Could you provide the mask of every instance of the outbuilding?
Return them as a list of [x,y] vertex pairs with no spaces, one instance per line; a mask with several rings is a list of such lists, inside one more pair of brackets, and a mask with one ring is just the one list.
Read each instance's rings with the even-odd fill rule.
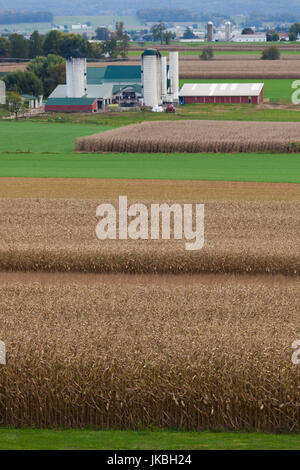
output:
[[264,83],[197,83],[193,84],[184,84],[179,93],[179,96],[181,104],[200,103],[228,103],[235,104],[244,103],[259,104],[263,102]]

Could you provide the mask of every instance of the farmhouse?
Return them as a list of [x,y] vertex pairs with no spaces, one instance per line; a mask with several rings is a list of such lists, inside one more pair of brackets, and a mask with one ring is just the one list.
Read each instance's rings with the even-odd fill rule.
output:
[[200,103],[242,103],[246,104],[247,103],[258,104],[263,102],[263,97],[264,83],[220,83],[200,84],[196,83],[194,84],[184,84],[179,93],[179,96],[181,104]]

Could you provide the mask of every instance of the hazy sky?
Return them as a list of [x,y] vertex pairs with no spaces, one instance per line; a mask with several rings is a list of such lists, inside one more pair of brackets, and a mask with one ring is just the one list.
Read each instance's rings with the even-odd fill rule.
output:
[[6,10],[13,9],[23,11],[49,11],[56,15],[95,15],[99,16],[106,15],[131,15],[135,13],[137,9],[146,8],[186,8],[198,12],[204,12],[225,13],[229,15],[252,12],[263,13],[276,13],[281,12],[298,15],[300,16],[300,0],[294,0],[284,1],[280,0],[201,0],[8,0],[0,0],[0,10]]

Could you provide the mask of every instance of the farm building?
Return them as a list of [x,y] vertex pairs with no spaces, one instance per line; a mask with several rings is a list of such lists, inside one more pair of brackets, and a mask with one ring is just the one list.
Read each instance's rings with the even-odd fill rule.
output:
[[134,106],[142,96],[141,75],[141,66],[119,66],[97,67],[86,67],[86,59],[72,59],[67,61],[66,66],[66,71],[67,83],[64,85],[58,85],[50,95],[45,106],[45,111],[64,112],[95,112],[112,103],[117,103],[121,106]]
[[181,104],[200,103],[230,103],[235,104],[242,103],[246,104],[247,103],[258,104],[263,102],[263,97],[264,83],[219,83],[201,84],[197,83],[195,84],[184,84],[179,93],[180,100]]
[[179,80],[179,73],[178,52],[170,52],[168,65],[166,57],[162,57],[158,50],[148,48],[142,55],[142,66],[127,66],[113,65],[105,67],[87,67],[85,58],[71,58],[66,61],[66,84],[57,86],[48,99],[45,106],[45,111],[62,112],[96,112],[111,104],[115,104],[121,107],[131,107],[143,102],[145,106],[154,107],[160,104],[173,102],[178,103]]

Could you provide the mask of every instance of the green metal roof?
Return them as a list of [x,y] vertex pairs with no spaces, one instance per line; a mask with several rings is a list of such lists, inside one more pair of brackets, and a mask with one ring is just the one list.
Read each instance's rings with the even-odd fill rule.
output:
[[141,66],[128,66],[124,65],[120,66],[116,65],[110,65],[106,67],[87,67],[87,85],[97,84],[101,84],[104,82],[111,82],[134,81],[141,82]]
[[58,106],[79,105],[91,105],[95,102],[96,98],[89,98],[84,97],[80,98],[49,98],[46,103],[46,106],[52,105],[54,106]]
[[122,80],[141,80],[141,66],[107,66],[104,78],[106,80],[113,80],[117,81]]
[[104,78],[105,73],[106,71],[106,67],[87,67],[87,84],[90,85],[97,84],[101,84]]

